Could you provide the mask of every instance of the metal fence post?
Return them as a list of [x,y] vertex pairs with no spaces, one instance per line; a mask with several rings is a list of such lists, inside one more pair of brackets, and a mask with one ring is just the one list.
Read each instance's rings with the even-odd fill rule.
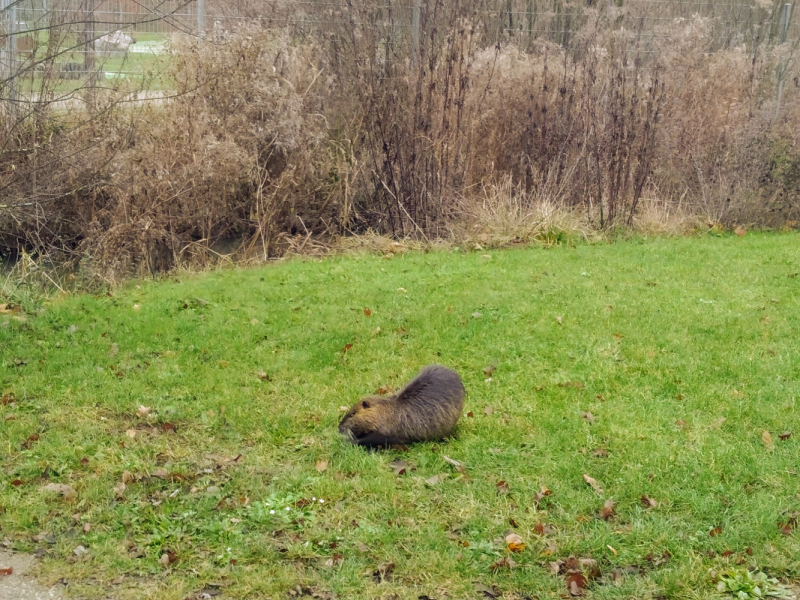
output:
[[[786,63],[786,59],[781,57],[781,60],[778,71],[778,86],[777,99],[776,116],[779,115],[785,78]],[[791,14],[792,4],[786,3],[783,8],[783,12],[781,21],[780,42],[783,45],[786,41],[786,34]]]
[[197,23],[198,35],[203,38],[205,31],[205,0],[197,0]]

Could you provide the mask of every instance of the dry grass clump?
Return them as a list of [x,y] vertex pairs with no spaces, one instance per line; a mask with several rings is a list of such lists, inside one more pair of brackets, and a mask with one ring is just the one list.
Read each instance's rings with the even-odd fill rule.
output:
[[290,17],[285,8],[205,39],[175,38],[162,76],[174,84],[170,96],[144,105],[128,102],[131,89],[95,90],[79,119],[51,107],[29,113],[6,139],[7,152],[0,158],[0,185],[10,200],[0,207],[0,253],[61,251],[79,261],[85,272],[109,280],[217,260],[261,261],[288,253],[323,254],[355,234],[368,236],[355,244],[378,248],[413,239],[429,247],[443,240],[489,245],[590,235],[622,226],[649,232],[676,233],[692,229],[698,218],[727,226],[739,223],[779,226],[800,222],[800,109],[793,80],[787,80],[780,108],[775,101],[777,65],[790,63],[790,47],[765,44],[766,31],[720,43],[720,22],[696,15],[690,19],[659,18],[651,36],[625,29],[623,8],[585,8],[577,21],[539,24],[571,31],[570,37],[539,37],[510,11],[503,18],[488,1],[443,0],[420,11],[422,37],[412,40],[403,16],[367,3],[331,7],[324,28],[275,27]]

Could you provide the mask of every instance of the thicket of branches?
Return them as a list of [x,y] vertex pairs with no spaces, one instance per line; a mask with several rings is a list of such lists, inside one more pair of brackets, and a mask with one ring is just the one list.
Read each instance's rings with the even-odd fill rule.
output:
[[[762,15],[758,26],[721,27],[719,19],[697,15],[689,19],[659,18],[647,36],[619,25],[633,8],[565,6],[546,12],[525,1],[520,11],[498,10],[496,1],[433,0],[422,5],[418,38],[409,26],[415,17],[405,8],[357,2],[325,12],[313,28],[297,26],[298,15],[279,2],[257,10],[241,25],[201,37],[174,35],[159,78],[171,82],[165,97],[135,102],[130,85],[100,86],[89,77],[76,94],[85,101],[58,98],[58,82],[41,68],[30,75],[46,102],[4,102],[0,165],[0,252],[12,256],[21,250],[58,255],[107,278],[163,269],[207,255],[225,241],[233,243],[241,257],[267,258],[313,238],[374,231],[400,237],[451,236],[486,198],[503,198],[513,209],[512,219],[527,220],[542,203],[568,209],[598,228],[633,225],[645,203],[656,201],[720,222],[791,226],[800,219],[800,112],[792,76],[792,45],[767,43],[776,35],[775,7],[754,5],[748,15]],[[776,95],[779,75],[785,80],[780,107]]]

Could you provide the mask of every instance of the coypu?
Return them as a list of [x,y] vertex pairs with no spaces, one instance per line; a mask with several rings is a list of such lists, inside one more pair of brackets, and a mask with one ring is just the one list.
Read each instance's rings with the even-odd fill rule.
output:
[[367,446],[384,446],[419,441],[429,441],[443,438],[451,432],[459,418],[463,409],[465,390],[458,374],[449,368],[439,365],[430,365],[423,368],[415,378],[396,394],[388,397],[368,396],[356,403],[345,415],[339,425],[339,432],[355,444]]

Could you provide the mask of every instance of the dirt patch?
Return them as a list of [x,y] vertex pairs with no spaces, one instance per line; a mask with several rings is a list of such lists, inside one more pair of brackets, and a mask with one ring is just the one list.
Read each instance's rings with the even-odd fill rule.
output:
[[30,555],[0,551],[0,573],[5,573],[8,568],[13,569],[10,575],[0,575],[0,600],[44,600],[63,599],[63,595],[58,587],[47,588],[38,584],[34,578],[27,574],[36,562],[35,558]]

